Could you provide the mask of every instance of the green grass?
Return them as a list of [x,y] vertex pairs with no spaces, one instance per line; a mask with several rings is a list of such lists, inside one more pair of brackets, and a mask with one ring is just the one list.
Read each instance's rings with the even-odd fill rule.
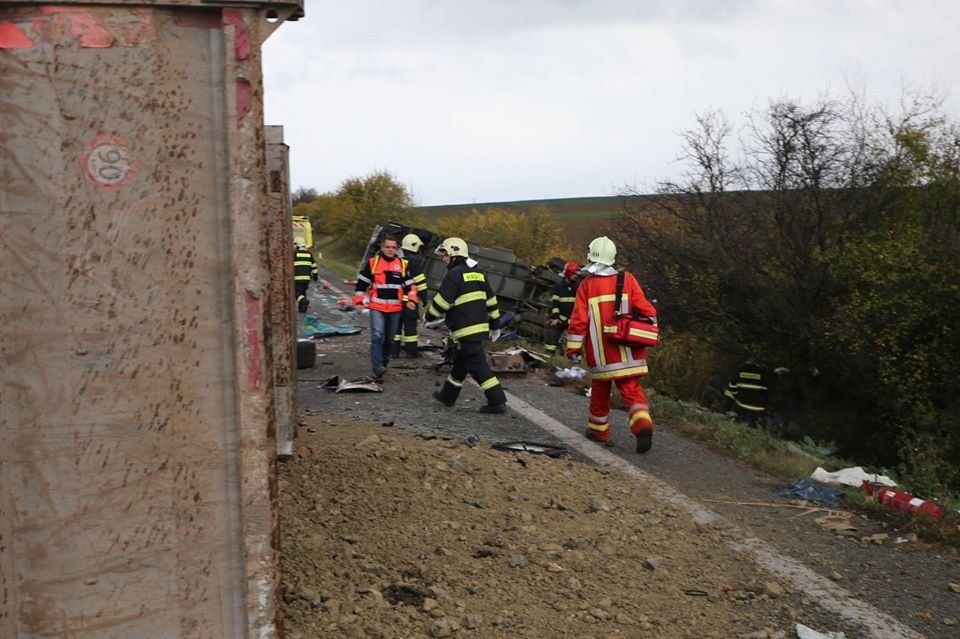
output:
[[[789,444],[766,431],[755,429],[738,422],[730,416],[712,412],[695,403],[673,399],[661,394],[652,394],[655,418],[664,420],[673,428],[688,437],[741,462],[760,470],[787,483],[810,475],[817,466],[832,471],[857,465],[829,454],[830,446],[811,442]],[[919,539],[960,548],[960,502],[953,500],[941,504],[947,513],[942,520],[936,521],[926,516],[914,516],[891,509],[872,500],[861,489],[840,487],[845,492],[848,506],[862,511],[883,522],[898,534],[915,533]],[[898,489],[911,492],[910,486],[899,485]],[[886,474],[882,469],[866,469]]]
[[319,264],[339,277],[345,279],[355,279],[359,263],[362,255],[358,255],[355,251],[344,248],[343,243],[333,236],[317,236],[315,240],[315,250],[319,250],[322,256],[319,260]]
[[[681,433],[741,462],[756,468],[787,483],[795,479],[808,476],[819,465],[830,471],[857,465],[848,461],[830,456],[829,447],[815,442],[794,444],[788,448],[788,443],[765,431],[751,428],[734,420],[730,416],[713,412],[695,403],[672,399],[664,394],[650,394],[655,404],[655,418],[664,420]],[[940,523],[925,517],[911,517],[868,500],[861,489],[847,489],[848,504],[884,521],[893,529],[901,533],[915,532],[919,538],[960,548],[960,517],[957,513],[960,503],[956,499],[942,504],[948,513]],[[323,256],[319,261],[324,268],[345,279],[355,279],[360,256],[345,247],[333,236],[317,236],[316,246]],[[492,350],[503,350],[518,346],[544,354],[543,344],[524,339],[496,344]],[[571,363],[559,353],[548,360],[546,369],[571,367]],[[910,486],[900,486],[901,491],[912,492]],[[883,468],[874,471],[889,475]],[[589,375],[581,383],[589,384]]]

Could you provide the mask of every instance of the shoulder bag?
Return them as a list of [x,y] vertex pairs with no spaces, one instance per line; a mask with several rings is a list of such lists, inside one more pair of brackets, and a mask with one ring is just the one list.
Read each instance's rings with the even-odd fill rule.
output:
[[641,315],[635,310],[631,308],[631,314],[625,315],[620,313],[622,294],[624,283],[624,272],[620,271],[617,275],[616,293],[614,307],[614,326],[604,326],[604,332],[607,339],[613,343],[631,346],[640,346],[645,347],[659,345],[659,329],[652,319]]

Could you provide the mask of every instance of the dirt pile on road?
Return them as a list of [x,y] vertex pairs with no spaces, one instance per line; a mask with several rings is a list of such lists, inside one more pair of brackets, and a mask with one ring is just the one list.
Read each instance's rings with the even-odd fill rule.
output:
[[487,443],[471,446],[459,439],[425,439],[397,428],[347,421],[337,414],[307,416],[294,457],[281,464],[280,487],[285,632],[294,639],[329,637],[553,637],[766,638],[794,636],[794,619],[805,602],[729,550],[719,530],[696,526],[687,516],[646,496],[641,485],[611,470],[565,459],[492,450]]

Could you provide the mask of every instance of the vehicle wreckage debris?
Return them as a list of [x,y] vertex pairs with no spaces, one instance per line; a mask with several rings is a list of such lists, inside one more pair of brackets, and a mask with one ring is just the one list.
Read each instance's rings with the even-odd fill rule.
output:
[[559,457],[567,454],[568,451],[564,448],[543,444],[520,441],[503,442],[492,444],[491,448],[498,450],[510,452],[528,452],[534,454],[541,454],[553,458]]
[[383,387],[371,377],[362,377],[351,380],[342,379],[340,376],[335,376],[319,387],[328,390],[332,390],[337,393],[342,392],[383,392]]

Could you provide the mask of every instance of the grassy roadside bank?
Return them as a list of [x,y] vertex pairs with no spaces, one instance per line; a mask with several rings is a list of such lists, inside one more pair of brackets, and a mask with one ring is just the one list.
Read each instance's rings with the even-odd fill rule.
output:
[[[816,467],[821,466],[830,472],[860,464],[831,456],[828,446],[812,442],[788,442],[767,431],[750,428],[723,414],[711,411],[696,403],[675,399],[661,393],[655,395],[656,413],[684,435],[728,456],[786,482],[809,476]],[[868,511],[888,524],[893,530],[904,533],[914,532],[924,540],[942,542],[960,550],[960,500],[954,499],[941,504],[948,512],[942,521],[934,521],[924,516],[912,517],[870,501],[861,489],[845,490],[848,506]],[[320,261],[325,268],[346,280],[355,278],[360,257],[330,236],[319,236],[316,246],[323,256]],[[542,344],[522,341],[503,343],[502,348],[518,345],[542,353]],[[570,365],[564,357],[550,358],[548,365],[562,368]],[[867,470],[890,476],[896,481],[901,482],[889,469],[867,468]],[[898,487],[912,494],[920,494],[906,483]],[[681,370],[685,367],[658,367],[659,371]],[[499,343],[493,350],[501,350]]]

